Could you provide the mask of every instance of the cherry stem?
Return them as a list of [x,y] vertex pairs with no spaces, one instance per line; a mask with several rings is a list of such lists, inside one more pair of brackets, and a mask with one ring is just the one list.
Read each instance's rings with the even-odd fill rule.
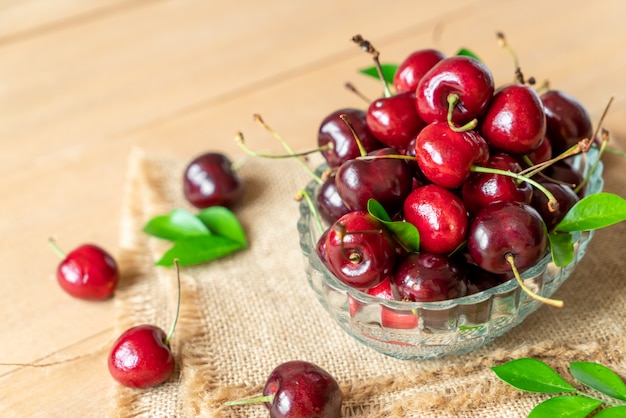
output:
[[509,45],[503,32],[497,32],[496,34],[499,46],[506,49],[512,56],[514,61],[515,69],[515,80],[521,84],[525,84],[525,80],[520,68],[518,57],[514,49]]
[[588,146],[589,139],[583,139],[576,144],[572,146],[568,149],[563,152],[559,155],[555,157],[527,168],[518,173],[519,174],[524,176],[531,177],[539,173],[545,169],[549,166],[559,161],[578,154],[584,151]]
[[514,276],[520,287],[527,295],[533,299],[545,304],[556,307],[561,308],[564,306],[564,302],[561,300],[552,299],[544,297],[535,293],[525,285],[520,275],[518,270],[515,265],[514,255],[509,253],[505,255],[506,262],[510,265],[513,272]]
[[[278,140],[290,156],[294,156],[297,160],[300,165],[305,169],[318,184],[322,184],[323,180],[313,172],[313,171],[302,159],[297,157],[302,156],[295,153],[286,140],[276,131],[268,125],[265,122],[259,114],[254,114],[253,116],[255,121],[258,123]],[[333,150],[333,143],[328,141],[327,145],[320,147],[311,151],[310,153],[321,151],[329,150]]]
[[66,258],[66,254],[65,253],[58,245],[53,237],[50,237],[48,240],[49,243],[52,248],[58,256],[62,259]]
[[379,57],[380,53],[373,46],[369,41],[364,39],[361,35],[355,35],[352,39],[362,50],[372,55],[373,60],[380,79],[383,84],[384,93],[384,97],[391,97],[392,93],[390,89],[387,81],[384,76],[380,62]]
[[355,87],[352,83],[348,82],[345,83],[345,88],[350,91],[356,95],[368,104],[372,102],[371,100]]
[[324,233],[324,227],[323,227],[319,213],[308,192],[303,189],[298,192],[295,197],[296,200],[299,201],[304,198],[308,206],[311,213],[315,220],[318,227],[320,233]]
[[601,134],[601,138],[602,138],[600,146],[597,157],[591,166],[586,175],[580,183],[574,188],[574,192],[577,193],[584,187],[584,185],[588,183],[590,177],[596,169],[600,162],[602,156],[606,148],[609,141],[609,131],[603,130]]
[[240,400],[230,401],[225,402],[224,405],[229,406],[244,405],[248,404],[265,403],[272,403],[274,399],[275,395],[266,395],[268,396],[263,396],[259,397]]
[[548,208],[551,213],[557,210],[559,206],[558,202],[552,193],[546,188],[542,185],[536,181],[530,178],[524,176],[520,174],[509,171],[494,168],[477,166],[473,165],[469,170],[473,172],[493,174],[498,174],[508,176],[516,179],[522,181],[528,182],[535,187],[545,194],[548,199]]
[[368,155],[357,157],[356,158],[356,159],[361,160],[365,160],[386,159],[395,159],[412,161],[416,161],[416,157],[407,155],[397,154],[388,154],[384,155]]
[[169,331],[166,338],[164,343],[167,347],[173,335],[179,316],[181,300],[181,292],[180,275],[179,260],[174,258],[174,265],[176,270],[177,280],[177,299],[175,316]]
[[474,119],[464,125],[459,127],[452,121],[452,117],[454,109],[460,100],[459,96],[455,93],[451,93],[447,96],[448,108],[447,121],[450,129],[456,132],[464,132],[475,128],[478,124],[478,120]]
[[349,119],[347,115],[343,114],[339,115],[339,116],[349,128],[355,140],[361,156],[366,156],[367,152],[364,147],[360,139],[359,138],[357,133]]

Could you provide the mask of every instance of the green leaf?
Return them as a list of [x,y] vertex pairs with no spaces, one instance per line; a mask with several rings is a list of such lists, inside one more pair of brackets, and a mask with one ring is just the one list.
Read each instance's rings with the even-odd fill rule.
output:
[[618,375],[610,369],[600,364],[593,362],[572,362],[570,365],[570,371],[575,378],[582,383],[587,386],[613,398],[626,401],[626,385],[619,375]]
[[460,56],[468,56],[474,58],[479,61],[481,61],[479,57],[473,52],[466,48],[460,48],[455,55]]
[[593,230],[605,227],[626,220],[626,200],[620,196],[615,194],[605,192],[601,192],[586,196],[575,204],[561,221],[555,228],[555,230],[568,232]]
[[550,249],[554,263],[559,267],[563,267],[569,264],[573,261],[574,253],[573,236],[569,233],[549,233],[548,237],[550,244]]
[[382,205],[374,199],[369,199],[367,205],[367,209],[370,214],[382,223],[390,230],[392,234],[403,247],[407,251],[415,252],[419,251],[420,237],[418,230],[414,225],[408,222],[398,221],[391,221],[390,217]]
[[178,258],[180,266],[185,266],[199,264],[223,257],[234,252],[244,248],[242,244],[225,237],[217,235],[206,235],[204,236],[195,236],[178,239],[174,244],[161,258],[156,264],[159,266],[173,266],[174,259]]
[[595,414],[593,418],[622,418],[626,417],[626,406],[615,406],[617,407],[612,407],[604,409]]
[[215,206],[201,210],[196,216],[209,230],[215,234],[223,236],[242,245],[244,247],[248,247],[247,237],[238,219],[232,211],[225,207]]
[[576,389],[566,381],[554,370],[542,361],[530,358],[520,358],[498,366],[491,367],[499,378],[518,389],[531,392],[546,393],[574,392]]
[[584,418],[601,405],[602,401],[579,396],[556,396],[548,399],[542,402],[535,407],[528,416],[528,418]]
[[202,236],[210,235],[210,231],[196,216],[184,209],[175,209],[168,214],[156,216],[148,221],[142,230],[147,234],[155,237],[173,241],[182,238],[193,236]]
[[[386,83],[393,84],[393,80],[398,67],[398,65],[386,63],[387,64],[381,64],[382,73]],[[380,79],[380,77],[377,69],[374,65],[370,67],[364,68],[359,70],[360,73],[374,78],[376,79]]]

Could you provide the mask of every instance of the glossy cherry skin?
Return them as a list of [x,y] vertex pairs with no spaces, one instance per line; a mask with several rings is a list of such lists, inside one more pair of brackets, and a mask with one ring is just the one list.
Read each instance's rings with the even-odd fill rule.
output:
[[465,56],[452,56],[444,59],[433,66],[421,79],[416,90],[416,109],[421,118],[427,123],[438,121],[447,121],[448,109],[448,96],[453,93],[459,97],[459,101],[452,114],[452,122],[458,125],[463,125],[480,115],[486,108],[494,92],[494,81],[491,71],[479,61],[471,57]]
[[404,219],[416,227],[420,235],[420,249],[431,253],[446,254],[450,253],[462,244],[466,237],[468,225],[468,218],[466,209],[461,199],[449,190],[434,184],[429,184],[413,190],[406,199],[403,207]]
[[390,97],[383,97],[373,101],[368,108],[366,115],[366,120],[368,128],[376,137],[381,142],[389,147],[402,151],[406,149],[409,143],[422,128],[426,125],[420,118],[415,109],[415,95],[413,91],[401,93]]
[[[377,158],[375,159],[354,159],[346,162],[340,166],[335,176],[337,190],[345,204],[350,210],[367,210],[367,203],[370,198],[377,200],[387,211],[392,216],[401,209],[404,200],[412,188],[412,176],[409,167],[403,160],[392,158]],[[368,153],[372,156],[399,155],[397,151],[390,148],[385,148]]]
[[341,407],[343,395],[337,382],[328,372],[313,363],[302,361],[289,361],[277,366],[270,374],[264,385],[263,396],[273,396],[273,401],[264,403],[270,412],[270,417],[275,418],[339,418],[341,414]]
[[440,254],[434,254],[422,251],[418,253],[408,253],[398,261],[398,265],[392,277],[392,284],[403,300],[415,302],[430,302],[447,300],[465,296],[467,292],[466,278],[460,265],[448,257]]
[[71,251],[59,264],[57,268],[57,280],[62,289],[72,296],[80,299],[93,300],[100,300],[108,298],[113,294],[119,279],[119,269],[117,263],[111,255],[99,246],[92,244],[84,244]]
[[173,355],[169,347],[165,344],[166,334],[162,329],[152,325],[137,325],[127,330],[116,340],[108,357],[108,366],[111,376],[123,386],[134,388],[146,388],[156,386],[166,381],[173,371],[175,362]]
[[549,90],[540,96],[546,117],[547,127],[547,135],[551,142],[554,156],[558,155],[572,146],[582,139],[592,139],[593,133],[593,126],[588,113],[584,106],[573,96],[565,92],[558,90]]
[[236,172],[232,169],[232,162],[223,154],[216,152],[209,152],[198,156],[191,161],[184,170],[183,179],[183,193],[187,200],[194,206],[198,208],[204,208],[212,206],[229,206],[240,197],[243,191],[242,183]]
[[416,139],[415,149],[415,157],[420,170],[428,180],[443,187],[450,188],[458,188],[468,179],[473,165],[481,165],[487,162],[489,157],[489,149],[485,140],[474,130],[459,132],[453,131],[446,122],[433,122],[420,131]]
[[341,281],[348,285],[358,289],[366,289],[374,286],[381,282],[384,278],[390,275],[396,259],[396,248],[390,235],[382,223],[365,211],[354,211],[343,216],[334,224],[329,229],[324,246],[326,265],[333,274]]
[[342,216],[351,211],[349,210],[342,199],[337,190],[335,175],[329,175],[324,181],[317,190],[316,199],[316,206],[321,217],[325,221],[329,224],[333,223]]
[[[528,182],[519,182],[515,179],[501,174],[483,173],[472,173],[468,180],[463,184],[461,193],[463,202],[466,208],[470,214],[475,214],[482,208],[493,202],[502,200],[507,201],[518,201],[530,204],[533,194],[533,188]],[[488,163],[483,166],[491,168],[518,173],[522,170],[520,165],[515,158],[508,154],[500,152],[490,156]]]
[[545,194],[539,192],[534,194],[531,204],[538,211],[545,223],[548,231],[552,231],[557,224],[562,220],[570,209],[580,200],[578,195],[574,192],[572,188],[566,185],[543,180],[539,182],[552,193],[558,203],[558,209],[550,211],[548,207],[548,200]]
[[426,73],[436,64],[446,57],[441,51],[433,49],[422,49],[413,52],[399,65],[394,75],[393,84],[397,93],[404,92],[415,92],[419,82]]
[[497,90],[490,102],[482,118],[480,132],[489,145],[502,151],[514,154],[527,154],[536,148],[544,137],[546,132],[546,119],[541,101],[538,95],[531,86],[520,84],[510,84]]
[[508,201],[499,201],[484,207],[476,216],[470,224],[470,228],[468,233],[467,246],[469,253],[477,265],[487,271],[498,274],[505,274],[512,271],[511,267],[506,258],[509,253],[513,256],[516,267],[520,273],[538,263],[546,253],[547,245],[547,237],[543,221],[539,213],[531,206],[525,203]]
[[324,118],[320,125],[318,132],[318,146],[325,147],[332,143],[332,148],[321,152],[330,167],[339,167],[343,162],[360,156],[360,151],[354,136],[349,127],[339,116],[345,115],[354,129],[364,149],[368,152],[384,147],[376,138],[369,129],[366,122],[366,112],[360,109],[348,108],[344,108],[333,112]]

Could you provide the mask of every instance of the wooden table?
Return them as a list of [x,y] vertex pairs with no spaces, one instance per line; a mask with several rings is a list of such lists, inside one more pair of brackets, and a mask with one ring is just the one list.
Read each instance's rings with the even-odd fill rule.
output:
[[244,155],[234,142],[234,133],[243,130],[250,147],[279,151],[278,144],[251,119],[258,112],[298,150],[313,148],[320,120],[339,107],[366,105],[343,86],[351,80],[370,98],[379,94],[382,86],[355,71],[371,65],[371,59],[349,41],[354,34],[363,34],[381,51],[381,61],[398,63],[415,48],[434,47],[452,55],[461,45],[472,49],[490,66],[499,85],[513,79],[512,57],[496,43],[495,31],[504,31],[517,52],[524,72],[574,95],[584,103],[596,122],[611,96],[616,96],[605,125],[618,140],[626,137],[626,33],[623,29],[626,7],[623,0],[552,0],[484,0],[443,2],[404,0],[385,2],[366,0],[300,2],[280,0],[255,1],[113,0],[0,0],[0,237],[1,293],[0,362],[16,363],[51,362],[87,353],[85,358],[49,367],[0,366],[0,410],[3,416],[106,416],[115,385],[106,368],[105,349],[113,339],[114,301],[86,302],[71,298],[60,290],[54,277],[58,259],[45,241],[52,235],[66,251],[85,242],[96,242],[115,255],[119,248],[120,218],[128,155],[135,146],[155,155],[189,160],[203,151],[218,150],[237,158]]

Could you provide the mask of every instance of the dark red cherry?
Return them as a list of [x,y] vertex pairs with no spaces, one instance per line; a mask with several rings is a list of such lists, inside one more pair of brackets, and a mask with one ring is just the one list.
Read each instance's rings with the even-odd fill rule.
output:
[[264,403],[270,412],[270,417],[275,418],[339,418],[341,415],[342,393],[336,380],[325,370],[313,363],[302,361],[291,361],[280,364],[272,371],[266,381],[263,391],[264,396],[270,397],[271,401]]
[[546,117],[547,127],[547,135],[551,142],[554,156],[558,155],[572,146],[582,139],[592,139],[593,133],[593,126],[591,120],[587,111],[580,101],[571,95],[563,91],[557,90],[549,90],[540,96]]
[[429,184],[413,190],[406,199],[403,207],[403,211],[406,221],[414,225],[420,233],[420,250],[428,252],[446,254],[450,253],[462,244],[466,237],[468,225],[468,220],[466,208],[460,198],[449,190],[434,184]]
[[[531,186],[528,182],[519,182],[514,178],[500,174],[486,173],[472,173],[468,180],[462,185],[462,199],[465,206],[470,214],[475,214],[482,208],[493,202],[502,200],[509,201],[518,201],[530,204],[533,194],[533,190]],[[485,167],[508,171],[515,173],[519,173],[522,169],[520,165],[515,158],[508,154],[502,152],[491,155]]]
[[452,114],[452,122],[458,125],[463,125],[480,115],[486,108],[494,92],[494,81],[491,71],[479,61],[471,57],[465,56],[452,56],[444,59],[433,66],[421,79],[416,90],[416,109],[421,118],[427,123],[438,121],[447,122],[448,114],[448,99],[450,95],[455,95],[459,98]]
[[236,172],[233,170],[231,161],[223,154],[215,152],[210,152],[198,156],[191,161],[184,170],[183,179],[183,193],[187,200],[194,206],[198,208],[205,208],[211,206],[229,206],[241,196],[243,190],[241,182]]
[[415,109],[415,93],[410,91],[387,97],[383,97],[373,101],[368,108],[366,115],[366,121],[369,129],[379,141],[388,146],[397,150],[402,151],[406,149],[408,144],[425,124],[418,115]]
[[317,191],[316,198],[316,206],[322,219],[329,224],[333,224],[336,220],[350,211],[343,201],[337,190],[336,183],[334,175],[329,175],[320,186]]
[[394,75],[393,83],[396,92],[415,92],[418,84],[422,77],[436,64],[446,57],[443,53],[434,49],[421,49],[410,54],[398,67]]
[[507,255],[512,255],[517,269],[521,272],[537,264],[546,253],[547,245],[547,236],[545,232],[545,226],[539,213],[531,206],[525,203],[509,201],[499,201],[486,206],[479,212],[471,223],[468,234],[467,245],[469,253],[476,264],[483,269],[496,274],[504,274],[512,271],[511,266],[507,260]]
[[510,84],[497,90],[482,118],[480,132],[489,145],[503,151],[514,154],[527,154],[536,148],[544,137],[546,132],[546,119],[540,98],[532,87],[524,84]]
[[366,289],[376,285],[392,272],[396,256],[396,249],[390,234],[381,222],[365,211],[355,211],[342,216],[336,223],[331,226],[326,239],[325,251],[327,266],[336,277],[347,285],[360,289]]
[[425,127],[417,136],[415,156],[420,169],[427,179],[434,183],[447,188],[458,188],[466,181],[470,174],[472,165],[481,165],[487,162],[489,155],[489,150],[486,141],[474,130],[459,132],[452,130],[447,122],[433,122]]
[[[339,167],[335,177],[337,190],[345,204],[350,210],[358,210],[363,211],[367,210],[367,203],[370,198],[377,200],[387,211],[392,216],[401,209],[404,200],[412,188],[412,177],[409,167],[403,160],[392,158],[376,158],[374,159],[355,159],[347,161]],[[398,152],[390,148],[385,148],[370,153],[367,155],[382,157],[389,155],[398,155]]]
[[360,109],[348,108],[344,108],[333,112],[324,118],[318,130],[318,146],[323,147],[332,144],[330,149],[321,152],[330,167],[339,167],[343,162],[360,156],[360,150],[352,132],[347,124],[339,117],[345,114],[354,129],[364,149],[368,152],[384,147],[369,130],[366,121],[366,112]]
[[539,182],[554,196],[558,203],[558,209],[551,211],[548,208],[548,199],[544,193],[535,193],[532,200],[532,206],[538,211],[547,227],[548,231],[552,231],[556,225],[560,222],[571,208],[580,200],[578,195],[574,192],[572,188],[566,185],[543,180]]
[[[584,179],[584,177],[580,170],[574,167],[569,159],[561,160],[551,165],[544,171],[545,175],[551,179],[565,184],[572,188],[576,188]],[[587,188],[583,186],[577,193],[579,197],[583,197],[586,189]]]
[[122,385],[133,388],[146,388],[156,386],[167,380],[174,368],[174,358],[169,346],[165,343],[166,335],[162,329],[152,325],[138,325],[127,330],[116,340],[108,357],[108,366],[111,376]]
[[467,292],[466,278],[460,265],[445,255],[422,252],[416,253],[408,253],[398,261],[398,265],[392,277],[392,284],[402,299],[415,302],[431,302],[452,299],[465,296]]

